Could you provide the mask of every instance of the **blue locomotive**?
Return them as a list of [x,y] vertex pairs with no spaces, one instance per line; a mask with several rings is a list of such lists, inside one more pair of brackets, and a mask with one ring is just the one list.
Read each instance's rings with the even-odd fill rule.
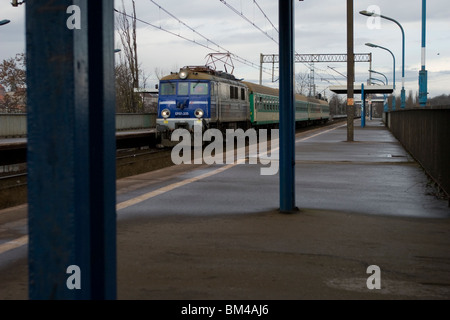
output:
[[[160,79],[159,89],[157,127],[157,131],[160,142],[163,146],[174,146],[177,142],[171,141],[171,134],[175,129],[182,128],[194,132],[195,126],[201,126],[203,131],[210,128],[216,128],[225,132],[226,129],[245,129],[262,127],[266,128],[277,127],[279,122],[279,90],[265,86],[239,80],[229,73],[214,70],[207,66],[188,66],[180,69],[179,73],[173,73]],[[300,95],[296,95],[296,124],[305,126],[313,123],[329,121],[329,104],[324,100]]]

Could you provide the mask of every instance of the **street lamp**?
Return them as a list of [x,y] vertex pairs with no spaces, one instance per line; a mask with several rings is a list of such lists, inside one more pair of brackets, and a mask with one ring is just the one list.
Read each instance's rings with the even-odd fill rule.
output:
[[383,76],[386,80],[385,84],[387,85],[388,84],[388,80],[386,76],[382,73],[369,69],[368,71],[371,72],[379,74]]
[[390,50],[387,48],[374,44],[370,43],[367,43],[364,45],[375,48],[379,48],[383,49],[387,51],[392,55],[393,59],[393,88],[395,91],[395,57],[391,50]]
[[[390,50],[387,48],[371,43],[367,43],[364,45],[375,48],[379,48],[387,51],[392,55],[393,59],[393,90],[395,90],[395,57],[391,50]],[[395,110],[395,95],[394,98],[392,101],[392,110]]]
[[378,81],[382,83],[384,86],[385,84],[386,83],[382,80],[377,78],[370,77],[372,78],[367,79],[371,81],[373,80],[374,81]]
[[0,20],[0,26],[5,25],[11,22],[9,21],[11,20],[3,19],[5,20]]
[[400,24],[400,23],[393,19],[376,13],[367,11],[368,10],[362,10],[364,11],[360,11],[360,14],[367,16],[373,16],[377,17],[378,16],[382,18],[386,19],[395,23],[400,27],[402,34],[402,79],[401,100],[401,108],[405,108],[405,92],[404,85],[405,79],[404,70],[405,62],[404,64],[405,52],[405,37],[403,28]]

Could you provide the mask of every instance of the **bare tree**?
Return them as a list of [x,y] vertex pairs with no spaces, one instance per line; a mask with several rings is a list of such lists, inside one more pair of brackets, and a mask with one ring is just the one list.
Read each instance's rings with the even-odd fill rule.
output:
[[433,106],[450,106],[450,95],[442,94],[441,95],[433,97],[428,99],[428,105]]
[[3,87],[4,91],[0,100],[0,109],[4,112],[26,112],[26,61],[24,53],[21,53],[12,58],[6,59],[0,64],[0,85]]
[[162,69],[158,67],[156,67],[155,66],[154,73],[158,80],[159,80],[166,75],[166,72]]
[[133,107],[135,97],[132,78],[127,65],[121,62],[115,66],[115,74],[116,96],[116,112],[121,113],[132,113],[137,111]]
[[415,106],[413,96],[413,92],[414,91],[410,90],[407,98],[405,103],[406,107],[407,108],[411,108]]
[[335,93],[334,93],[331,98],[329,102],[330,110],[330,114],[335,115],[341,114],[342,112],[341,107],[340,109],[341,101],[341,100],[339,96]]
[[296,85],[295,83],[296,93],[303,95],[307,95],[310,85],[309,76],[308,72],[303,72],[305,73],[298,72],[295,76]]
[[116,79],[117,105],[118,111],[127,112],[138,112],[142,111],[142,101],[134,91],[135,88],[139,88],[139,78],[142,73],[139,67],[137,49],[136,22],[136,14],[135,1],[132,0],[133,13],[129,15],[126,12],[123,0],[122,1],[122,12],[118,15],[116,20],[122,45],[124,56],[120,55],[120,61],[116,69]]

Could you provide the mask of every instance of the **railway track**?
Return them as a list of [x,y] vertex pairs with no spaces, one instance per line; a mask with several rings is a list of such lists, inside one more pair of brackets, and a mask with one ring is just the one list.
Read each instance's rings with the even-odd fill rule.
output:
[[[116,164],[116,175],[117,179],[135,175],[160,169],[173,165],[171,158],[171,149],[122,149],[117,151]],[[6,173],[0,173],[0,209],[2,209],[23,204],[27,202],[27,181],[26,164],[21,164],[23,168],[10,174]],[[306,132],[311,130],[329,126],[338,122],[344,122],[347,118],[340,118],[324,124],[306,127],[297,129],[296,133]]]

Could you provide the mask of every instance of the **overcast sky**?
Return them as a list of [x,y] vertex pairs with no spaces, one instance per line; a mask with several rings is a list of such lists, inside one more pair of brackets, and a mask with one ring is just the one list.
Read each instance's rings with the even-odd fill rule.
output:
[[[149,0],[136,0],[137,17],[157,27],[138,22],[138,53],[141,66],[149,77],[147,87],[153,87],[157,82],[157,73],[168,73],[186,65],[206,65],[208,53],[227,50],[241,59],[245,59],[247,64],[234,60],[234,76],[258,83],[260,54],[278,54],[278,33],[272,26],[278,27],[278,1],[264,0],[154,0],[162,9]],[[390,49],[394,53],[396,61],[396,94],[401,94],[402,38],[400,28],[393,22],[383,19],[377,22],[362,15],[358,12],[375,5],[382,15],[395,19],[403,26],[405,33],[405,89],[407,93],[412,90],[414,94],[418,91],[418,72],[421,67],[421,34],[422,0],[356,0],[354,4],[354,53],[372,53],[372,69],[385,74],[392,85],[393,58],[388,51],[364,46],[367,41]],[[305,0],[295,2],[295,49],[297,53],[319,54],[328,53],[346,53],[346,0]],[[426,45],[426,68],[428,72],[428,85],[429,97],[450,93],[450,3],[446,0],[432,0],[427,2]],[[12,22],[0,28],[0,61],[25,50],[25,38],[24,25],[25,5],[16,8],[12,7],[9,0],[0,0],[0,20],[8,18]],[[326,89],[331,85],[345,85],[346,63],[314,63],[316,92],[324,92],[329,98],[330,92]],[[356,74],[355,83],[365,83],[369,77],[369,63],[359,62],[355,64]],[[278,82],[272,83],[272,65],[264,64],[263,82],[267,85],[277,86]],[[297,63],[295,72],[310,73],[308,65]],[[246,20],[226,6],[225,2],[251,21]],[[127,12],[131,12],[131,0],[124,0]],[[121,0],[116,0],[115,9],[122,10]],[[120,39],[116,35],[116,47],[121,48]],[[384,80],[383,75],[373,74],[374,78]],[[180,36],[170,34],[162,29],[168,30]]]

